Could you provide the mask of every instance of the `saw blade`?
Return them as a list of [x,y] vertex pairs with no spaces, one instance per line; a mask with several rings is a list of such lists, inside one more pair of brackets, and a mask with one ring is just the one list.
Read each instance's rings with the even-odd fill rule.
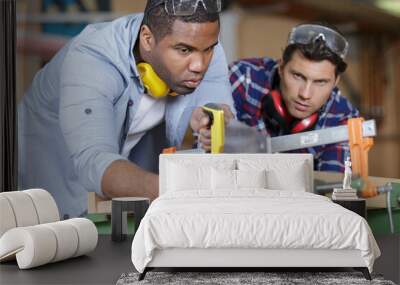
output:
[[[251,127],[237,120],[231,120],[225,130],[225,142],[224,153],[269,153],[282,152],[316,146],[347,141],[349,140],[348,130],[348,126],[344,125],[305,132],[294,134],[272,137],[264,135],[254,127]],[[374,120],[363,121],[362,127],[363,137],[372,137],[376,136],[376,126]]]
[[267,152],[267,143],[266,136],[261,134],[255,127],[251,127],[237,120],[230,120],[230,122],[226,125],[225,130],[224,149],[224,153],[263,153]]

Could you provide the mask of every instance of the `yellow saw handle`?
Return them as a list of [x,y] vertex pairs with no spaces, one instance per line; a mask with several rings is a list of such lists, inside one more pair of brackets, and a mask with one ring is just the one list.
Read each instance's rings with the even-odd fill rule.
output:
[[218,153],[222,153],[224,150],[224,114],[223,110],[219,105],[212,103],[208,103],[202,107],[206,114],[209,116],[210,120],[209,126],[211,127],[211,153],[215,154]]

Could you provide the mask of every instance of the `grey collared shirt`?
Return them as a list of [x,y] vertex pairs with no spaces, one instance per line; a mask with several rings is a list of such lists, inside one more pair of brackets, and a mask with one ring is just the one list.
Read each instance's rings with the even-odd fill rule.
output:
[[[88,25],[79,35],[74,38],[46,65],[36,75],[31,86],[20,103],[18,111],[19,126],[19,189],[40,187],[49,191],[56,200],[61,216],[79,216],[87,210],[87,191],[95,192],[101,195],[101,179],[106,168],[115,160],[127,159],[121,155],[121,149],[126,133],[126,126],[130,125],[144,90],[137,71],[133,50],[144,14],[133,14],[111,22]],[[223,103],[233,106],[225,56],[222,48],[219,44],[215,47],[213,58],[202,82],[192,94],[168,99],[165,116],[166,136],[169,145],[180,146],[193,109],[209,102]]]

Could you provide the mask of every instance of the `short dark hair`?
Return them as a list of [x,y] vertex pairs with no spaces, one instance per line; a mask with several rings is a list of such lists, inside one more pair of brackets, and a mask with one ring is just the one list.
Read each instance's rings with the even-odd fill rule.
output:
[[[336,66],[335,72],[336,76],[344,73],[347,67],[347,63],[338,55],[332,51],[329,47],[328,48],[323,40],[317,40],[308,44],[304,44],[296,43],[290,44],[284,49],[282,59],[284,64],[288,63],[291,59],[295,51],[298,51],[306,58],[313,61],[318,61],[327,60]],[[324,23],[312,23],[328,27],[332,29],[341,34],[341,32],[335,27],[331,25]]]
[[161,1],[157,0],[148,0],[144,13],[142,25],[147,25],[150,29],[154,35],[157,41],[161,40],[163,38],[167,35],[171,33],[173,24],[175,20],[179,20],[184,22],[193,23],[202,23],[219,21],[219,13],[210,13],[206,11],[202,5],[198,5],[197,9],[193,15],[189,16],[175,16],[167,14],[164,8],[164,1],[163,3],[156,5]]

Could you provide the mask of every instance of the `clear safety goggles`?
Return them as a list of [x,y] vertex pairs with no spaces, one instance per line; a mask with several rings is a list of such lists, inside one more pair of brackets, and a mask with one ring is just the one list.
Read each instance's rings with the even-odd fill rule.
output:
[[307,44],[322,40],[329,49],[340,57],[344,60],[347,54],[348,50],[348,42],[344,37],[334,30],[330,28],[324,26],[312,24],[305,24],[294,27],[290,33],[289,37],[288,44],[293,44],[297,43],[302,44]]
[[193,15],[196,11],[200,4],[208,13],[217,13],[221,12],[222,5],[220,0],[164,0],[160,1],[155,5],[153,7],[157,6],[165,2],[165,8],[166,12],[170,15],[177,16],[189,16]]

